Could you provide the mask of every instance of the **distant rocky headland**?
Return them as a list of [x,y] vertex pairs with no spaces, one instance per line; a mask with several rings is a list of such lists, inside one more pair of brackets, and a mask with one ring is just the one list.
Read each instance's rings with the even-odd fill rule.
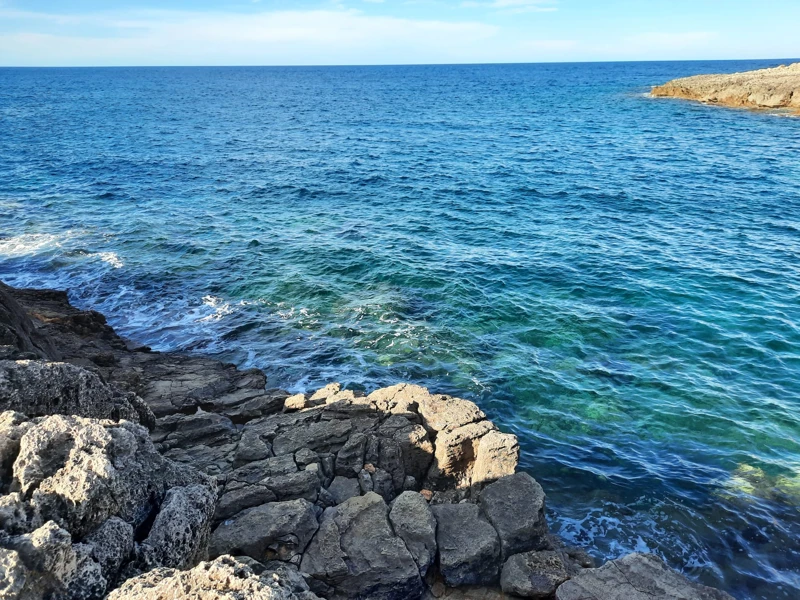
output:
[[791,65],[739,73],[727,74],[701,75],[673,80],[663,85],[652,88],[652,95],[658,97],[671,97],[730,107],[760,109],[789,109],[800,112],[800,62]]
[[401,384],[362,395],[333,384],[310,394],[294,394],[267,388],[265,375],[257,369],[243,370],[205,357],[157,352],[118,337],[100,313],[75,309],[62,291],[13,289],[0,283],[0,600],[65,599],[252,599],[301,600],[448,598],[486,600],[514,597],[567,600],[647,600],[674,598],[686,600],[732,600],[728,594],[689,581],[652,555],[634,554],[597,567],[586,551],[568,547],[547,528],[544,490],[529,474],[517,471],[519,448],[515,435],[501,432],[471,401],[435,394],[415,385]]

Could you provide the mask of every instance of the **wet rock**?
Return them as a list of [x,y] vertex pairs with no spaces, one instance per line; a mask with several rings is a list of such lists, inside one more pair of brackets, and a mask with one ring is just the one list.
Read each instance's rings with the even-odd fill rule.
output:
[[520,472],[502,478],[486,487],[480,494],[480,505],[485,514],[498,533],[501,544],[501,556],[503,560],[512,555],[533,550],[541,550],[549,548],[549,531],[545,518],[545,495],[540,485],[527,473]]
[[354,497],[336,507],[326,509],[322,517],[319,531],[310,544],[300,566],[301,570],[334,589],[336,595],[349,598],[368,598],[377,600],[421,597],[424,588],[416,562],[403,541],[395,535],[388,519],[388,507],[382,498],[373,492],[364,496]]
[[436,534],[436,521],[425,499],[418,492],[406,491],[396,498],[391,506],[389,518],[396,534],[403,540],[418,566],[421,576],[424,577],[436,558],[437,551]]
[[60,414],[115,420],[126,419],[152,428],[155,422],[153,414],[143,401],[134,394],[124,392],[103,382],[98,375],[79,367],[64,363],[22,360],[18,361],[0,361],[0,411],[16,411],[32,417]]
[[437,521],[436,539],[439,552],[439,562],[441,573],[447,585],[452,586],[494,584],[498,581],[500,562],[500,541],[494,528],[480,513],[477,505],[468,503],[461,504],[444,504],[432,506],[431,509]]
[[246,598],[256,600],[320,600],[317,596],[311,592],[300,577],[287,578],[287,572],[264,571],[258,575],[248,566],[237,561],[228,555],[209,562],[205,562],[188,571],[181,571],[163,568],[154,570],[127,581],[123,585],[108,596],[108,600],[161,600],[168,598],[175,600],[231,600],[235,598]]
[[226,554],[245,555],[259,561],[274,559],[288,561],[297,555],[302,554],[318,527],[314,505],[306,500],[300,499],[290,501],[270,503],[243,511],[235,517],[220,524],[212,534],[210,552],[210,556],[218,556]]
[[534,551],[514,555],[507,560],[502,568],[501,579],[501,585],[503,592],[524,598],[532,598],[540,600],[545,600],[553,597],[558,586],[569,578],[567,568],[562,559],[561,553],[553,551]]
[[734,600],[727,593],[692,582],[680,574],[671,570],[656,556],[649,554],[634,554],[609,562],[597,569],[585,569],[559,587],[556,592],[556,600],[584,600],[588,598],[599,600],[646,600],[678,598],[682,600]]

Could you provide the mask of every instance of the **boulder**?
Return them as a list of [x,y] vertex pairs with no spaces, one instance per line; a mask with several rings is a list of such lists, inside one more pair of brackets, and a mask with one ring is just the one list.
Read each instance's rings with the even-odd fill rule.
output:
[[396,498],[392,504],[389,516],[390,521],[396,534],[402,539],[415,561],[423,578],[437,556],[436,529],[436,521],[426,501],[418,492],[406,491]]
[[559,586],[556,592],[556,600],[585,600],[589,597],[593,600],[654,600],[658,599],[669,600],[673,599],[688,600],[734,600],[729,594],[691,581],[680,574],[668,568],[661,559],[651,554],[633,554],[610,562],[597,569],[585,569],[568,581]]
[[558,586],[569,578],[569,573],[560,553],[553,551],[535,551],[513,555],[503,565],[500,582],[503,592],[524,598],[531,598],[539,600],[546,600],[552,598]]
[[480,505],[484,513],[499,535],[501,546],[501,559],[504,560],[512,555],[533,550],[541,550],[550,548],[549,532],[545,517],[545,495],[540,485],[527,473],[522,472],[502,478],[486,487],[480,494]]
[[436,540],[439,552],[439,562],[440,570],[446,584],[452,586],[493,584],[498,581],[500,562],[500,541],[494,527],[481,515],[477,505],[469,503],[461,504],[443,504],[430,507],[437,521]]
[[347,598],[369,598],[374,600],[407,599],[420,598],[424,589],[417,564],[402,539],[396,536],[389,522],[387,505],[379,495],[371,492],[363,496],[352,498],[337,506],[324,510],[319,529],[304,555],[300,568],[326,586],[333,588],[336,595]]
[[0,411],[16,411],[31,417],[61,414],[119,421],[123,419],[140,423],[152,429],[155,422],[153,414],[141,398],[130,392],[124,392],[103,382],[97,374],[80,367],[66,363],[25,360],[14,361],[2,360],[0,364]]
[[320,600],[308,589],[301,577],[287,577],[287,571],[276,572],[265,569],[258,575],[248,566],[229,556],[223,556],[211,562],[204,562],[188,571],[160,568],[128,580],[123,585],[108,596],[108,600],[163,600],[167,597],[171,600],[233,600],[246,598],[252,600]]
[[471,476],[471,485],[481,485],[515,473],[519,458],[519,443],[515,435],[502,433],[498,431],[491,431],[480,439]]
[[223,522],[214,531],[211,538],[210,555],[214,557],[226,554],[245,555],[259,561],[274,560],[290,561],[303,553],[318,528],[314,504],[306,500],[300,499],[284,502],[274,502],[245,510],[233,518]]

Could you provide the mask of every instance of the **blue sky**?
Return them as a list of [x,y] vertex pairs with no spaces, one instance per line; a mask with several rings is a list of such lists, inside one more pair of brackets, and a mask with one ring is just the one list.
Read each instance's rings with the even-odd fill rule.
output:
[[775,58],[800,57],[800,0],[379,0],[230,0],[141,0],[137,1],[63,0],[0,0],[0,66],[142,65],[268,65],[445,63]]

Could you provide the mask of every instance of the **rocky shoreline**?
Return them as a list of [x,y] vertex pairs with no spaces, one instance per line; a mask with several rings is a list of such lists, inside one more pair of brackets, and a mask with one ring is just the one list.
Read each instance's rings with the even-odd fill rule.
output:
[[314,599],[515,598],[590,600],[677,598],[687,600],[732,600],[728,594],[690,582],[651,555],[633,555],[596,567],[585,551],[567,547],[547,529],[544,490],[529,474],[517,471],[519,447],[515,436],[500,431],[471,401],[435,394],[416,385],[402,384],[361,395],[332,384],[312,394],[296,395],[268,387],[260,370],[243,370],[205,357],[155,352],[119,337],[98,312],[74,309],[62,291],[13,289],[0,283],[0,600],[57,599]]
[[656,97],[671,97],[736,108],[769,109],[787,109],[795,111],[800,115],[800,62],[786,66],[724,75],[701,75],[673,80],[663,85],[653,87],[651,94]]

